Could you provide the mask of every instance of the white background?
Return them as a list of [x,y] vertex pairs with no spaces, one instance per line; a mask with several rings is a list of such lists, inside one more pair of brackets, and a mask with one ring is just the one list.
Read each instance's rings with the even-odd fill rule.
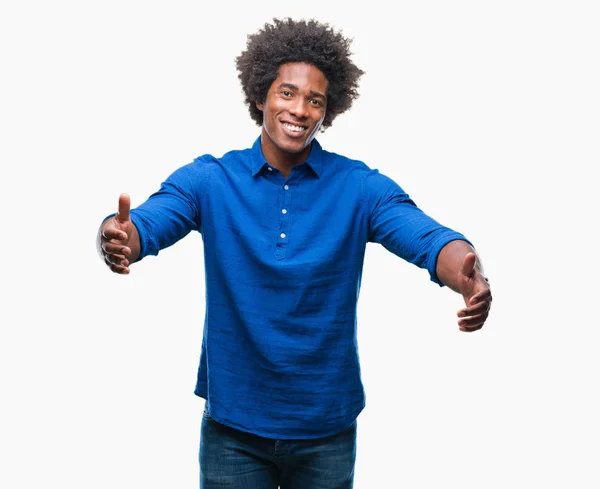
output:
[[133,267],[130,277],[111,275],[95,253],[95,232],[103,216],[115,210],[119,193],[128,192],[137,206],[176,168],[207,152],[216,155],[252,144],[259,131],[246,112],[233,60],[245,47],[246,36],[274,17],[313,18],[327,22],[353,38],[354,61],[367,72],[361,82],[361,98],[319,139],[326,148],[361,160],[395,179],[429,215],[467,235],[478,248],[493,286],[494,304],[486,328],[474,334],[459,333],[454,313],[462,306],[459,296],[430,282],[426,273],[373,244],[368,247],[359,310],[359,345],[368,405],[359,418],[355,487],[462,488],[600,487],[597,282],[598,275],[596,178],[590,172],[599,163],[600,91],[598,15],[591,1],[520,1],[324,2],[64,1],[16,1],[0,8],[2,272],[0,359],[0,488],[197,488],[197,453],[203,400],[193,395],[204,313],[204,282],[201,238],[197,233]]

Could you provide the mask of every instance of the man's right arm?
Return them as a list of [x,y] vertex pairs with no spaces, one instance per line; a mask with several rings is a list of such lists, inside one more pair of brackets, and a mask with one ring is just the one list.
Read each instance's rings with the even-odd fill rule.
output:
[[130,197],[126,194],[121,194],[119,198],[118,210],[117,214],[105,220],[100,226],[97,237],[97,246],[98,252],[105,263],[114,273],[123,274],[130,274],[130,264],[135,262],[138,258],[140,254],[140,239],[138,231],[136,227],[130,219]]

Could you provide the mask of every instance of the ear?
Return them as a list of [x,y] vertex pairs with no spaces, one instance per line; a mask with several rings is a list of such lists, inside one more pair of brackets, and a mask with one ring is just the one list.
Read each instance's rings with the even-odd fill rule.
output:
[[264,107],[264,102],[260,102],[259,101],[255,102],[256,107],[261,111],[263,111]]

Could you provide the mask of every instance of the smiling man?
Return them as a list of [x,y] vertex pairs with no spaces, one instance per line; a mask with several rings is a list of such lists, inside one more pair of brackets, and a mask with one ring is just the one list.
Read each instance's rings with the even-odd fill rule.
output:
[[265,158],[287,178],[293,167],[307,159],[310,151],[310,145],[323,123],[326,114],[328,81],[320,70],[309,63],[283,63],[279,68],[278,76],[272,84],[264,101],[256,102],[256,106],[263,114],[263,134],[261,146]]
[[220,157],[205,155],[173,172],[145,202],[131,211],[128,195],[120,195],[117,214],[104,219],[98,233],[98,252],[113,273],[128,274],[132,264],[173,244],[192,231],[201,232],[204,244],[206,289],[206,317],[195,394],[205,399],[200,446],[200,488],[208,489],[224,487],[244,489],[342,489],[352,488],[356,453],[357,417],[366,405],[357,349],[356,314],[366,243],[380,243],[397,256],[427,270],[432,281],[462,295],[465,305],[458,313],[460,331],[471,332],[480,329],[488,317],[492,296],[477,253],[465,236],[444,226],[422,212],[398,184],[362,162],[324,150],[314,137],[353,105],[362,71],[350,60],[350,41],[328,25],[314,21],[275,20],[248,38],[246,49],[236,60],[250,115],[262,131],[249,149],[233,150]]

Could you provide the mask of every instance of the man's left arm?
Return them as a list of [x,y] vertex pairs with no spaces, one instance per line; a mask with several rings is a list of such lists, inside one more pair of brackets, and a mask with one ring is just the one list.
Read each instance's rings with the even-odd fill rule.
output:
[[437,277],[442,283],[463,296],[466,307],[458,311],[458,322],[460,331],[472,332],[482,328],[488,316],[492,300],[490,285],[484,273],[481,261],[475,249],[467,241],[455,240],[446,244],[441,250],[437,258],[436,271]]

